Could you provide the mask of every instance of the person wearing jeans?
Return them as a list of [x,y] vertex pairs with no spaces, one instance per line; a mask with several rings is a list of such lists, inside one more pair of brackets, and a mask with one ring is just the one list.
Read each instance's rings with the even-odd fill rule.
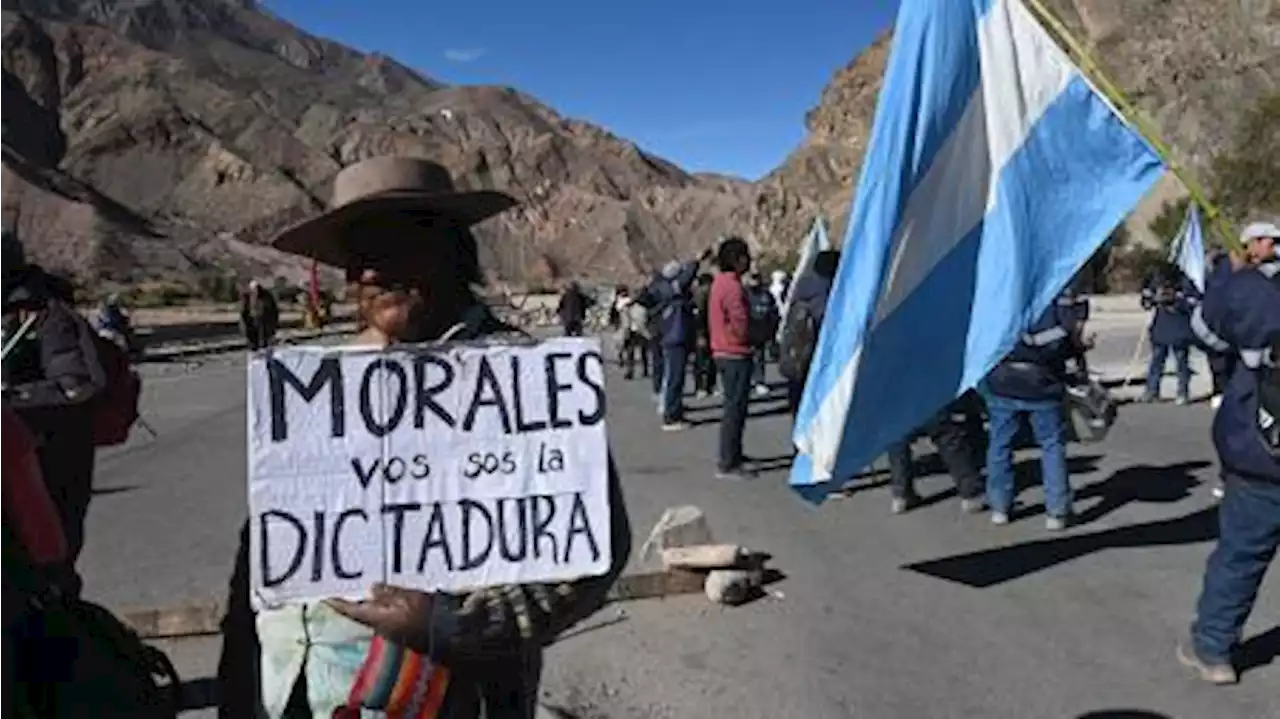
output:
[[1041,449],[1042,479],[1045,491],[1046,528],[1052,531],[1064,530],[1070,518],[1072,500],[1066,465],[1063,407],[1067,358],[1079,353],[1076,337],[1071,331],[1074,319],[1055,302],[1031,325],[1008,356],[997,365],[979,386],[987,405],[990,439],[987,454],[987,499],[992,510],[991,521],[999,525],[1007,524],[1014,501],[1015,488],[1012,457],[1015,437],[1022,416],[1029,420],[1035,440]]
[[1177,383],[1177,404],[1186,404],[1189,400],[1189,390],[1191,378],[1191,372],[1189,360],[1189,347],[1185,345],[1153,344],[1152,353],[1146,379],[1143,401],[1149,402],[1158,399],[1160,392],[1160,385],[1169,354],[1174,357]]
[[1273,419],[1280,414],[1274,393],[1280,389],[1280,260],[1275,253],[1280,230],[1274,223],[1254,223],[1245,228],[1242,238],[1250,258],[1231,258],[1234,267],[1223,262],[1206,281],[1208,291],[1192,325],[1202,342],[1220,352],[1234,352],[1236,360],[1213,421],[1212,434],[1224,480],[1223,494],[1218,511],[1220,537],[1208,560],[1190,636],[1177,646],[1178,661],[1197,672],[1202,680],[1216,684],[1233,684],[1239,680],[1233,660],[1260,587],[1280,548],[1280,432]]
[[742,239],[734,237],[725,240],[719,247],[717,261],[720,271],[713,280],[708,302],[708,314],[711,350],[719,369],[724,396],[716,476],[723,479],[743,479],[750,475],[744,468],[743,438],[753,367],[753,352],[749,335],[750,311],[748,298],[740,276],[749,269],[751,262],[748,246]]
[[694,329],[694,315],[691,289],[699,264],[708,256],[709,250],[697,259],[686,263],[671,261],[664,266],[660,274],[646,289],[642,299],[656,316],[654,332],[659,344],[660,358],[655,360],[655,367],[661,367],[661,373],[658,411],[662,418],[664,431],[681,431],[689,427],[684,421],[683,393],[687,369],[687,359]]
[[1022,415],[1027,417],[1035,440],[1041,451],[1041,467],[1048,529],[1055,530],[1063,528],[1071,512],[1072,497],[1067,473],[1062,400],[1033,401],[988,394],[986,398],[988,411],[990,438],[987,455],[987,498],[992,509],[993,523],[1006,524],[1014,500],[1015,484],[1012,458],[1015,439]]
[[1149,328],[1149,336],[1153,349],[1142,400],[1148,402],[1159,399],[1160,383],[1168,356],[1172,354],[1175,358],[1177,375],[1177,404],[1186,404],[1189,400],[1190,373],[1189,348],[1193,340],[1191,317],[1193,309],[1199,300],[1196,288],[1177,268],[1171,266],[1162,268],[1145,282],[1141,299],[1143,308],[1154,312]]

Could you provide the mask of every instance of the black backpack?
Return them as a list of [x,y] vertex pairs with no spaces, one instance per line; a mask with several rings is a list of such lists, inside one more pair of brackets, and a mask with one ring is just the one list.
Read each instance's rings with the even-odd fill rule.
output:
[[39,717],[122,719],[175,719],[182,707],[180,678],[168,657],[160,650],[144,643],[136,633],[105,608],[80,599],[65,597],[43,602],[32,607],[15,639],[22,659],[17,669],[20,682],[24,688],[26,704]]
[[784,378],[796,382],[803,382],[807,376],[815,350],[819,329],[819,323],[809,304],[804,302],[796,302],[789,309],[787,321],[782,333],[779,363],[779,371]]
[[771,295],[767,291],[753,290],[748,293],[749,312],[748,339],[753,346],[763,346],[772,341],[776,335],[779,323],[778,309]]

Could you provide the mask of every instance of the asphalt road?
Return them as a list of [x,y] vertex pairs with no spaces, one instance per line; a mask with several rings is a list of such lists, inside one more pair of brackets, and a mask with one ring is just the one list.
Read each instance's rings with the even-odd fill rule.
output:
[[[1074,447],[1070,461],[1081,523],[1059,536],[1044,532],[1033,456],[1020,464],[1028,484],[1013,525],[995,528],[982,516],[961,516],[941,475],[920,482],[927,507],[891,517],[882,477],[870,477],[861,490],[815,509],[798,501],[785,486],[788,422],[778,400],[755,403],[746,448],[768,470],[752,482],[726,484],[712,476],[717,413],[714,401],[691,402],[695,428],[680,434],[661,433],[646,384],[610,376],[610,432],[638,542],[666,506],[691,503],[705,509],[717,538],[769,552],[783,576],[767,597],[740,608],[720,608],[695,595],[610,606],[552,647],[543,683],[546,700],[584,717],[962,717],[1071,719],[1137,709],[1158,717],[1280,719],[1280,576],[1273,570],[1249,625],[1243,684],[1219,689],[1193,682],[1175,661],[1172,649],[1191,616],[1216,524],[1210,489],[1217,471],[1208,432],[1209,406],[1129,405],[1105,444]],[[199,363],[149,366],[144,415],[160,434],[101,454],[83,567],[89,594],[116,608],[165,606],[222,596],[245,507],[243,358],[228,354]],[[1142,322],[1140,315],[1098,316],[1099,346],[1091,365],[1113,375],[1126,367]],[[198,680],[211,669],[216,640],[172,648],[189,679]]]

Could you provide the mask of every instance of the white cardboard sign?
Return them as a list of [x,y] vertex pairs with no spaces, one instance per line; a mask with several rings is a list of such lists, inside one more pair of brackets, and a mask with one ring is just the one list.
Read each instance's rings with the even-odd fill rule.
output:
[[429,591],[459,591],[502,584],[559,581],[605,573],[611,561],[603,362],[598,342],[586,339],[557,339],[530,346],[413,346],[388,349],[307,347],[281,349],[253,356],[248,368],[248,484],[252,597],[256,607],[331,597],[361,598],[375,581]]

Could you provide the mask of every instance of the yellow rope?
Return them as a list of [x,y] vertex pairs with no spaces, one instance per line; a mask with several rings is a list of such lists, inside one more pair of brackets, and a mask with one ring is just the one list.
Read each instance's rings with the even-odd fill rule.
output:
[[1177,161],[1171,147],[1163,141],[1153,123],[1131,102],[1123,91],[1111,80],[1094,59],[1091,52],[1073,36],[1063,22],[1058,18],[1039,0],[1024,0],[1032,11],[1067,50],[1085,74],[1094,84],[1115,106],[1120,115],[1128,120],[1152,147],[1160,158],[1187,189],[1193,201],[1200,206],[1227,248],[1235,250],[1240,249],[1239,241],[1226,219],[1215,205],[1209,199],[1203,187],[1186,167]]

